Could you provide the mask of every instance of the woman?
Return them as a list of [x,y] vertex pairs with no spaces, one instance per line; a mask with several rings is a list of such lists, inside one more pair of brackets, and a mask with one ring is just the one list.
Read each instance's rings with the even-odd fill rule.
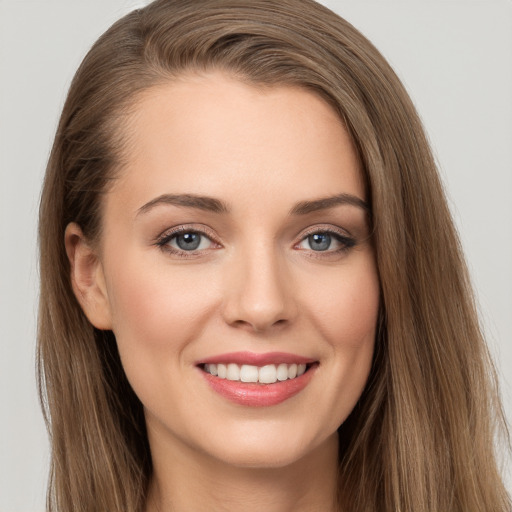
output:
[[159,0],[121,19],[98,40],[78,70],[65,105],[47,171],[40,212],[41,284],[39,347],[41,382],[52,439],[52,471],[49,506],[52,510],[381,510],[509,510],[510,504],[496,466],[492,439],[504,427],[492,368],[479,328],[461,253],[428,145],[413,106],[399,81],[375,48],[349,24],[313,1],[213,1],[175,2]]

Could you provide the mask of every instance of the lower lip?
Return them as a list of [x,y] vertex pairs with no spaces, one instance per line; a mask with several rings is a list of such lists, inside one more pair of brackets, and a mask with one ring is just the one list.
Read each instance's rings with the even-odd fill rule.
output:
[[313,365],[304,374],[296,378],[269,384],[246,383],[239,381],[233,381],[216,377],[200,369],[201,372],[209,385],[215,392],[234,403],[245,406],[256,407],[266,407],[279,404],[299,393],[306,387],[311,380],[317,366]]

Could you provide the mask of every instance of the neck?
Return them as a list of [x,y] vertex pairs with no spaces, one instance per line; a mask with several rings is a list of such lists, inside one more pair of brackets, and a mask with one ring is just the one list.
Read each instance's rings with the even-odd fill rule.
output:
[[252,511],[281,512],[303,511],[312,512],[334,512],[337,508],[337,435],[335,434],[312,452],[284,467],[272,468],[258,468],[233,466],[203,453],[199,453],[186,446],[171,447],[158,446],[151,442],[154,472],[150,487],[146,512],[188,512],[192,510],[208,510],[214,512]]

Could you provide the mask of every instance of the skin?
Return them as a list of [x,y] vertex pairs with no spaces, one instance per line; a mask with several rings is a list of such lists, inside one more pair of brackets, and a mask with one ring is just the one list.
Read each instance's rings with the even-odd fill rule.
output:
[[[335,509],[337,446],[337,428],[344,421],[361,395],[371,367],[379,301],[379,283],[365,208],[351,204],[340,204],[299,215],[289,214],[296,204],[345,193],[365,201],[365,191],[357,157],[346,130],[333,110],[312,92],[289,86],[256,88],[217,72],[203,75],[191,75],[144,92],[127,127],[130,142],[122,172],[104,199],[101,240],[93,244],[85,239],[76,223],[66,229],[66,245],[71,265],[74,290],[89,320],[98,328],[114,330],[127,377],[144,406],[154,469],[147,510],[205,510],[326,511]],[[229,401],[210,389],[196,364],[201,359],[234,351],[287,352],[314,359],[319,363],[308,385],[298,394],[280,404],[267,407],[246,407]],[[163,194],[190,194],[223,200],[230,212],[215,212],[161,202],[144,207]],[[159,245],[165,235],[178,226],[207,232],[198,251],[178,252],[176,238]],[[349,247],[333,238],[328,251],[313,250],[308,234],[332,231],[353,241]]]

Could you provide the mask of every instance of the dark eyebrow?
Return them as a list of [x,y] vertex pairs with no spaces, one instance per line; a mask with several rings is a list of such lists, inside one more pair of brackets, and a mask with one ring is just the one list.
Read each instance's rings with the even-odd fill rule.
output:
[[333,196],[322,198],[315,200],[303,201],[296,204],[289,213],[292,215],[303,215],[322,210],[332,208],[339,205],[349,205],[361,208],[367,212],[371,212],[368,203],[356,196],[344,193]]
[[190,194],[164,194],[144,204],[137,212],[137,215],[147,212],[156,206],[164,204],[199,209],[216,213],[228,213],[229,209],[225,203],[217,199],[209,197]]
[[[138,209],[137,215],[145,213],[157,206],[166,204],[171,205],[199,209],[211,212],[224,214],[229,213],[229,207],[222,201],[218,199],[205,196],[201,196],[190,194],[165,194],[153,199]],[[338,195],[312,200],[302,201],[296,204],[290,211],[290,215],[303,215],[322,210],[332,208],[339,205],[349,205],[361,208],[367,212],[370,211],[368,204],[359,197],[348,194],[340,194]]]

